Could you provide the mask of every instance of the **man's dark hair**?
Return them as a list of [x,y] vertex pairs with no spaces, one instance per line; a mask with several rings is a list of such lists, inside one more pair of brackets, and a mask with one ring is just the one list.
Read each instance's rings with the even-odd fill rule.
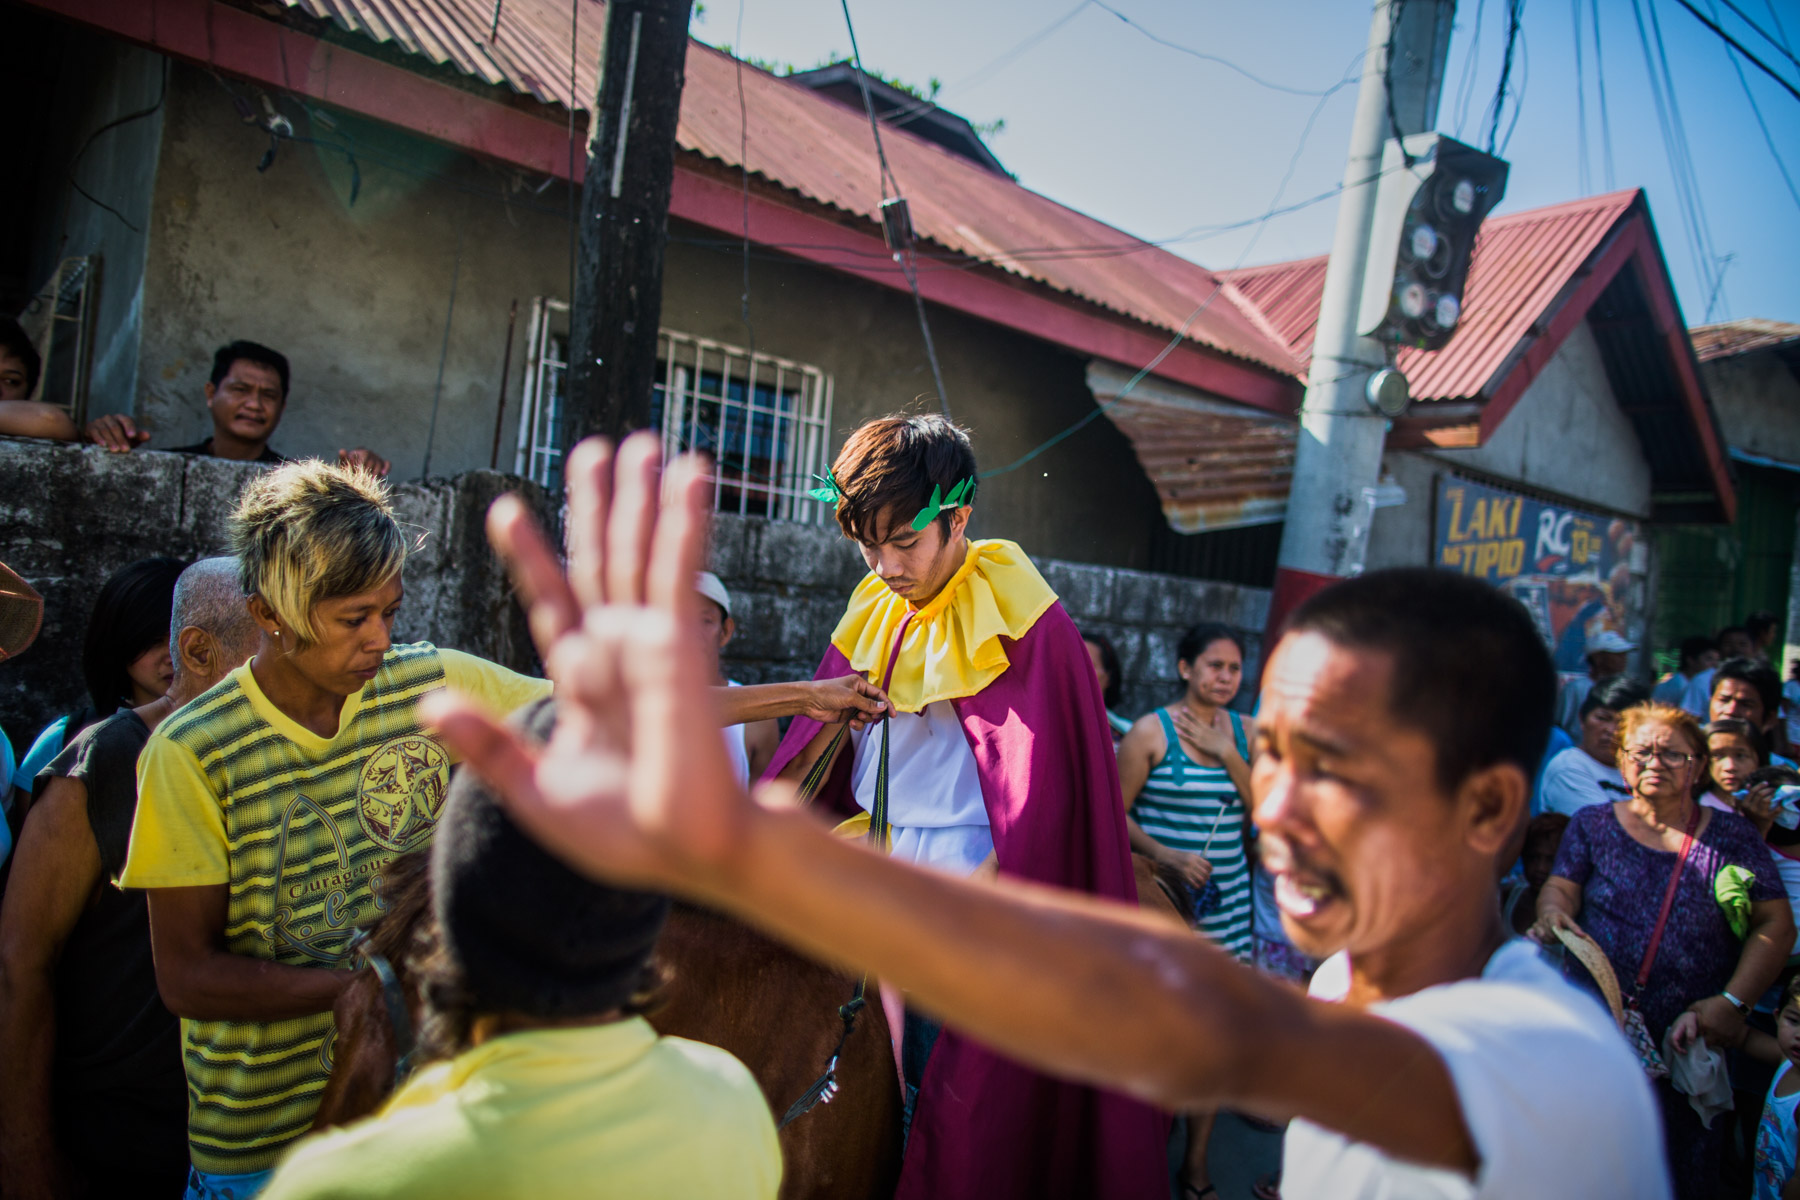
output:
[[1109,710],[1115,710],[1121,701],[1123,684],[1121,663],[1115,647],[1106,635],[1092,630],[1081,630],[1082,639],[1098,648],[1102,666],[1109,682],[1103,692],[1103,704]]
[[[864,544],[885,539],[907,526],[930,501],[935,488],[944,497],[965,480],[974,480],[960,499],[963,506],[970,504],[979,485],[976,461],[967,432],[938,414],[891,416],[869,421],[853,432],[835,459],[832,470],[844,497],[835,514],[844,534]],[[944,511],[937,518],[946,539],[949,535],[951,511]]]
[[1241,656],[1245,653],[1244,642],[1239,632],[1222,622],[1209,621],[1196,624],[1185,631],[1177,646],[1177,661],[1190,664],[1201,655],[1208,646],[1219,640],[1231,641],[1237,648]]
[[115,571],[106,581],[97,595],[87,628],[82,653],[82,670],[96,720],[131,704],[130,664],[147,650],[167,644],[176,582],[188,563],[170,556],[135,561]]
[[1760,647],[1767,635],[1778,627],[1779,621],[1774,613],[1764,610],[1750,613],[1745,619],[1744,629],[1754,644]]
[[14,318],[0,318],[0,352],[21,360],[25,367],[27,397],[35,392],[41,373],[41,358],[34,344]]
[[1720,629],[1715,636],[1715,642],[1722,649],[1724,641],[1729,635],[1738,634],[1749,636],[1749,631],[1744,625],[1728,625]]
[[262,344],[245,340],[236,340],[218,349],[215,354],[210,379],[213,386],[217,387],[230,371],[232,364],[238,361],[247,361],[270,368],[276,372],[279,378],[284,402],[289,392],[290,372],[288,359],[279,352]]
[[1687,668],[1699,661],[1704,654],[1717,648],[1715,639],[1702,635],[1696,635],[1682,639],[1679,651],[1679,667],[1684,675]]
[[1394,666],[1386,708],[1394,718],[1426,735],[1435,746],[1437,779],[1444,791],[1454,791],[1472,772],[1501,763],[1515,764],[1530,778],[1545,753],[1558,685],[1551,658],[1528,613],[1516,600],[1477,580],[1434,568],[1403,568],[1373,572],[1334,584],[1305,601],[1288,619],[1286,632],[1315,632],[1341,647],[1379,651],[1389,655]]
[[1761,702],[1765,719],[1771,719],[1778,713],[1781,701],[1781,683],[1774,670],[1768,666],[1753,659],[1737,657],[1721,663],[1714,675],[1709,700],[1715,695],[1722,681],[1734,680],[1747,684],[1757,692]]
[[1640,684],[1624,676],[1618,676],[1594,685],[1579,706],[1578,719],[1584,719],[1594,711],[1603,708],[1619,714],[1650,699],[1649,691]]

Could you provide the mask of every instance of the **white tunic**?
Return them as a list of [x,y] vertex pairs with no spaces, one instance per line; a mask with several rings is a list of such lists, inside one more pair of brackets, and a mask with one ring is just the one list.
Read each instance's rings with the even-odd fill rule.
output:
[[[970,875],[994,848],[975,758],[950,700],[930,704],[920,714],[896,713],[889,721],[889,817],[893,838],[892,856],[954,874]],[[854,740],[852,783],[855,800],[866,811],[873,811],[880,753],[880,723],[852,735]]]

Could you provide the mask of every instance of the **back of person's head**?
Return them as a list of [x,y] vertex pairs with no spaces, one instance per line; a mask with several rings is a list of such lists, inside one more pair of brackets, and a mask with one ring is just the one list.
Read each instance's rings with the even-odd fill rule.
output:
[[241,663],[255,652],[259,631],[246,606],[237,559],[229,556],[217,556],[198,560],[183,571],[175,586],[169,632],[171,658],[179,681],[184,670],[177,642],[180,630],[190,627],[200,628],[215,637],[228,663]]
[[1578,716],[1583,719],[1596,710],[1605,709],[1619,714],[1650,699],[1649,691],[1639,683],[1622,676],[1618,676],[1593,685],[1579,707]]
[[1243,637],[1232,627],[1221,622],[1205,621],[1190,627],[1183,634],[1177,645],[1177,661],[1190,664],[1215,642],[1229,640],[1238,650],[1241,657],[1244,652]]
[[[433,908],[443,955],[458,1000],[470,1016],[500,1013],[555,1021],[639,1008],[654,977],[650,960],[669,908],[667,897],[600,885],[575,872],[516,825],[489,786],[471,771],[459,772],[448,793],[432,846]],[[547,698],[514,717],[534,739],[547,740],[555,722],[555,703]]]
[[1772,611],[1757,611],[1749,614],[1744,620],[1744,630],[1750,637],[1753,643],[1760,647],[1778,629],[1780,621]]
[[1792,1007],[1800,1011],[1800,974],[1796,974],[1790,981],[1783,990],[1780,1002],[1776,1011],[1778,1016],[1782,1011]]
[[1739,739],[1747,745],[1755,756],[1759,767],[1768,765],[1770,761],[1770,751],[1767,739],[1762,731],[1749,722],[1739,718],[1724,717],[1705,724],[1704,729],[1709,745],[1713,737],[1727,736]]
[[[969,481],[959,502],[964,506],[971,504],[979,484],[976,461],[968,433],[940,415],[891,416],[867,422],[852,433],[834,461],[832,472],[843,497],[835,513],[843,533],[864,544],[883,540],[910,522],[929,504],[934,493],[946,498],[963,481]],[[944,534],[949,536],[949,511],[937,516]]]
[[1557,682],[1553,662],[1528,613],[1518,602],[1489,585],[1463,575],[1431,568],[1401,568],[1373,572],[1333,584],[1298,606],[1285,625],[1287,634],[1314,633],[1343,648],[1384,653],[1393,663],[1386,709],[1397,721],[1425,735],[1435,747],[1437,778],[1444,791],[1451,794],[1473,772],[1503,763],[1516,765],[1530,780],[1544,752],[1552,720]]
[[0,317],[0,353],[18,359],[23,366],[26,375],[25,394],[27,398],[35,393],[41,374],[41,357],[35,345],[16,320],[10,317]]
[[1099,651],[1102,667],[1107,675],[1107,685],[1103,692],[1103,704],[1109,710],[1116,709],[1122,699],[1123,680],[1121,663],[1115,647],[1106,635],[1093,630],[1082,630],[1081,635],[1084,641],[1096,647]]
[[1685,674],[1687,668],[1697,666],[1707,652],[1716,650],[1716,642],[1712,638],[1700,635],[1684,638],[1680,644],[1679,653],[1679,665]]
[[407,545],[393,512],[386,484],[370,471],[314,460],[291,462],[262,474],[246,488],[230,521],[231,548],[237,560],[242,595],[260,595],[304,644],[319,640],[311,615],[322,600],[364,593],[384,585],[400,573]]
[[108,577],[96,598],[83,643],[82,669],[95,719],[103,718],[131,703],[132,687],[128,669],[137,658],[168,640],[175,586],[187,563],[173,557],[156,557],[127,564]]
[[246,361],[266,367],[276,372],[280,382],[283,400],[289,395],[290,369],[288,359],[279,352],[265,345],[247,340],[235,340],[219,348],[215,353],[209,381],[216,387],[224,380],[235,361]]
[[1778,712],[1781,702],[1781,682],[1774,670],[1767,665],[1754,659],[1740,657],[1725,660],[1717,669],[1712,682],[1712,689],[1715,694],[1724,680],[1734,680],[1747,685],[1757,692],[1765,717],[1771,717]]

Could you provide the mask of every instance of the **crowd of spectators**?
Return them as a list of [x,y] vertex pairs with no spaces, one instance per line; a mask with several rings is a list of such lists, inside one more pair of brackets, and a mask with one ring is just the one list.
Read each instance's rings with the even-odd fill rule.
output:
[[[0,1195],[341,1196],[396,1170],[424,1192],[494,1189],[508,1173],[534,1171],[566,1190],[604,1163],[656,1194],[771,1196],[781,1171],[770,1114],[745,1069],[720,1051],[657,1037],[640,1012],[666,899],[595,880],[511,822],[492,788],[460,774],[414,710],[418,698],[447,684],[503,713],[531,706],[535,737],[551,734],[550,684],[430,643],[392,644],[405,546],[381,481],[388,464],[364,448],[295,463],[269,448],[289,396],[289,364],[270,348],[237,341],[219,349],[205,391],[212,434],[177,451],[266,464],[232,514],[232,555],[191,562],[160,556],[120,566],[84,613],[81,707],[43,713],[18,764],[0,731]],[[1679,1198],[1793,1194],[1800,1044],[1800,790],[1792,731],[1800,726],[1800,663],[1785,689],[1772,661],[1776,622],[1754,613],[1741,625],[1681,641],[1675,670],[1652,682],[1632,674],[1633,643],[1610,631],[1590,641],[1586,671],[1542,689],[1539,726],[1491,731],[1522,783],[1510,815],[1509,830],[1365,842],[1365,866],[1450,894],[1491,866],[1499,886],[1475,899],[1511,935],[1480,978],[1540,990],[1544,958],[1612,1017],[1650,1082],[1662,1124],[1661,1149]],[[1240,630],[1202,621],[1176,647],[1177,695],[1134,720],[1121,713],[1125,672],[1105,635],[1084,634],[1116,759],[1130,847],[1152,865],[1193,935],[1273,984],[1334,1000],[1356,986],[1348,961],[1292,933],[1280,914],[1343,902],[1330,876],[1293,890],[1294,837],[1254,774],[1276,750],[1336,762],[1243,697],[1248,646]],[[441,822],[432,853],[440,966],[467,1018],[431,1044],[438,1061],[373,1121],[304,1141],[329,1070],[334,1007],[353,974],[356,927],[384,908],[380,871],[396,854],[423,847]],[[732,786],[743,788],[772,762],[787,717],[863,726],[888,712],[887,695],[861,675],[740,688],[720,662],[737,629],[731,594],[717,576],[698,571],[692,651],[722,715]],[[1368,583],[1369,596],[1305,609],[1334,653],[1362,637],[1431,665],[1403,721],[1387,713],[1375,740],[1398,745],[1430,728],[1439,788],[1464,797],[1479,769],[1446,757],[1475,736],[1455,722],[1475,701],[1450,675],[1444,649],[1490,635],[1519,613],[1449,617],[1414,597],[1426,649],[1401,649],[1381,608],[1418,591],[1423,574]],[[41,365],[24,335],[0,325],[0,431],[76,440],[62,410],[30,401]],[[1225,1089],[1180,1102],[1185,1140],[1174,1182],[1186,1196],[1211,1195],[1210,1135],[1221,1109],[1286,1125],[1284,1106]],[[41,606],[26,581],[0,567],[0,662],[30,642]],[[1362,1144],[1296,1121],[1317,1162],[1373,1179]],[[1536,677],[1498,637],[1480,659],[1529,707]],[[103,416],[81,436],[120,454],[151,441],[127,416]],[[1687,1088],[1711,1055],[1732,1093],[1728,1118]],[[471,1124],[526,1122],[532,1136],[485,1145]],[[1430,1018],[1416,1028],[1453,1065],[1461,1051]],[[1398,818],[1369,809],[1342,827],[1373,829]],[[1441,1150],[1436,1166],[1454,1168],[1481,1145]],[[630,1146],[594,1130],[636,1120]],[[1310,1168],[1298,1189],[1309,1195],[1334,1177]],[[1523,1066],[1496,1088],[1549,1078]],[[1350,689],[1361,716],[1384,703]]]

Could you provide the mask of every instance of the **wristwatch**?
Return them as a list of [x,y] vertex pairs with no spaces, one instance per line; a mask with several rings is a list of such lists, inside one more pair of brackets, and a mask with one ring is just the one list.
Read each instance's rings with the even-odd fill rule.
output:
[[1747,1018],[1752,1013],[1752,1006],[1742,1001],[1728,991],[1723,991],[1719,994],[1735,1008],[1741,1017]]

